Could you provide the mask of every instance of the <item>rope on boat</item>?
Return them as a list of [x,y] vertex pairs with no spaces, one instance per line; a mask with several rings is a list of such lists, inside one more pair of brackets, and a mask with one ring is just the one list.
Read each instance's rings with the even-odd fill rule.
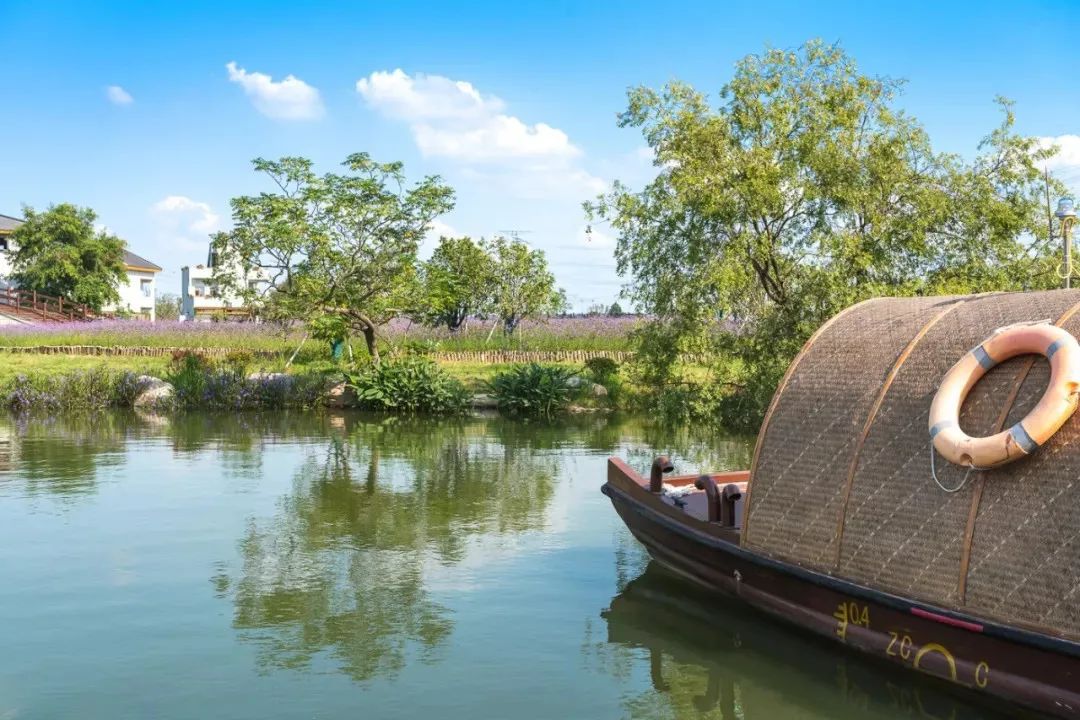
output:
[[930,446],[930,460],[931,474],[934,481],[940,489],[947,493],[956,493],[963,489],[968,481],[970,475],[973,470],[981,471],[987,468],[980,468],[969,464],[968,469],[960,483],[955,488],[948,488],[937,478],[935,463],[935,450],[932,440]]

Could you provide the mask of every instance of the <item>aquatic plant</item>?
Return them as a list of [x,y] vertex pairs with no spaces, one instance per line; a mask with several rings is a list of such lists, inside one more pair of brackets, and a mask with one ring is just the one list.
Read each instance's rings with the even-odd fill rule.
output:
[[490,389],[498,404],[500,410],[512,415],[529,415],[550,417],[566,410],[577,391],[573,381],[576,372],[570,367],[532,363],[515,366],[497,374],[489,384]]
[[467,409],[470,397],[464,386],[430,359],[417,355],[407,355],[400,358],[385,360],[378,365],[368,364],[348,374],[348,384],[355,391],[358,404],[364,409],[400,412],[421,412],[437,414],[455,414],[463,412]]

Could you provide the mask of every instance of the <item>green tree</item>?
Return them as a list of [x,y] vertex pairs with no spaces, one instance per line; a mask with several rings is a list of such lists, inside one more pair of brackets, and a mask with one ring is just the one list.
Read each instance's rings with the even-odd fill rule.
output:
[[[402,162],[376,163],[364,152],[351,155],[343,163],[349,173],[316,175],[311,160],[298,157],[253,161],[254,168],[272,181],[276,190],[231,200],[234,230],[214,236],[213,246],[220,259],[217,280],[244,298],[254,308],[276,319],[308,319],[335,315],[364,337],[372,360],[378,361],[377,333],[383,324],[415,304],[417,248],[431,221],[453,208],[453,190],[431,175],[406,190]],[[248,283],[249,273],[234,272],[238,268],[254,272],[266,282]]]
[[32,207],[24,206],[25,223],[18,227],[11,237],[15,248],[12,278],[19,287],[65,298],[100,311],[102,306],[119,301],[118,286],[128,280],[123,259],[124,241],[104,230],[96,230],[94,226],[97,215],[92,209],[64,203],[50,206],[45,212],[37,212]]
[[483,241],[477,242],[468,237],[455,238],[441,237],[432,257],[422,265],[421,271],[424,290],[421,316],[431,324],[444,325],[452,331],[467,326],[469,317],[487,312],[490,303],[495,276],[494,262]]
[[169,293],[163,293],[155,298],[155,318],[158,320],[176,320],[180,317],[181,303],[181,298],[177,295]]
[[[718,358],[706,388],[727,388],[719,399],[726,424],[756,426],[782,372],[809,334],[836,311],[865,297],[1048,287],[1058,282],[1048,253],[1046,219],[1038,163],[1051,153],[1014,132],[1011,105],[1002,99],[1003,123],[979,145],[980,155],[974,162],[934,151],[922,126],[894,106],[900,81],[863,75],[841,49],[812,40],[797,51],[772,50],[740,60],[716,107],[690,86],[676,82],[658,91],[642,87],[632,89],[619,125],[639,127],[655,155],[659,176],[639,193],[617,183],[611,193],[586,206],[592,218],[608,220],[619,233],[616,255],[620,273],[631,276],[627,296],[656,319],[639,333],[638,371],[654,388],[672,387],[690,377],[680,359],[688,354]],[[689,394],[702,415],[713,415],[717,406],[697,390]]]
[[493,289],[493,310],[498,316],[507,335],[512,334],[523,319],[541,317],[563,311],[567,305],[564,291],[556,287],[555,278],[549,269],[544,253],[539,250],[533,250],[523,241],[497,237],[491,245],[494,258],[495,274]]
[[614,302],[607,310],[607,315],[614,317],[619,317],[625,314],[621,306],[618,302]]

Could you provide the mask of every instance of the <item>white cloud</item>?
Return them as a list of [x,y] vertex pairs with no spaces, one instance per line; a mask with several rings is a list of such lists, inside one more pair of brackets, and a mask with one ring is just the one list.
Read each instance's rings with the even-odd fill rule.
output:
[[[197,252],[204,253],[209,243],[209,235],[221,229],[221,218],[207,203],[194,200],[188,197],[179,195],[170,195],[153,204],[150,209],[150,213],[157,227],[159,242],[186,252]],[[203,262],[197,256],[191,262]]]
[[428,224],[428,235],[436,240],[440,237],[458,237],[459,233],[454,227],[440,220],[437,219]]
[[321,95],[317,89],[292,75],[287,75],[283,80],[276,82],[267,74],[256,72],[249,72],[237,66],[236,62],[229,62],[226,66],[230,82],[239,84],[252,101],[257,110],[268,117],[285,120],[308,120],[320,118],[325,113]]
[[399,68],[391,72],[378,71],[356,82],[356,90],[372,106],[389,116],[409,121],[458,119],[463,120],[482,119],[502,112],[505,106],[502,100],[493,96],[483,97],[471,83],[452,80],[442,76],[419,73],[413,78]]
[[418,147],[424,155],[450,158],[466,162],[495,162],[520,158],[571,158],[582,154],[571,142],[565,132],[544,123],[528,124],[518,118],[504,113],[506,103],[494,96],[484,96],[470,83],[422,73],[411,76],[399,69],[390,72],[378,71],[356,82],[356,90],[370,106],[387,116],[408,122]]
[[1044,166],[1059,179],[1072,187],[1074,191],[1080,190],[1080,135],[1072,134],[1066,134],[1055,137],[1040,137],[1036,139],[1041,147],[1058,146],[1058,152],[1052,157],[1044,162]]
[[122,106],[132,104],[134,101],[133,97],[122,87],[118,85],[110,85],[105,88],[106,97],[112,104]]
[[407,123],[417,146],[424,156],[444,158],[469,167],[472,177],[483,179],[523,196],[535,196],[551,191],[592,195],[606,187],[606,183],[588,173],[579,163],[582,152],[561,129],[542,122],[528,123],[507,112],[506,103],[496,96],[484,94],[469,82],[420,73],[413,75],[397,70],[374,72],[356,82],[356,89],[367,105],[387,117]]
[[517,158],[539,157],[550,158],[569,158],[580,155],[580,150],[571,144],[566,133],[543,123],[530,126],[513,116],[497,115],[485,119],[478,123],[453,127],[439,127],[426,124],[418,124],[413,127],[414,138],[423,155],[447,157],[470,162],[486,162]]

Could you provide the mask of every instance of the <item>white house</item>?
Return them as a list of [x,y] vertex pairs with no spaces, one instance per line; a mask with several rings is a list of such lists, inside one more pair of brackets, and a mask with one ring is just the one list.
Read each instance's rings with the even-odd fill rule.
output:
[[11,270],[10,261],[8,255],[10,249],[10,237],[16,228],[23,224],[23,221],[17,218],[0,214],[0,289],[8,287],[8,280]]
[[162,271],[161,267],[125,249],[124,254],[124,261],[128,279],[126,283],[122,283],[118,288],[120,298],[119,303],[103,306],[103,313],[114,313],[123,310],[142,319],[155,321],[156,274]]
[[258,270],[244,271],[241,265],[219,266],[212,247],[209,251],[206,265],[184,266],[181,271],[181,315],[188,320],[209,320],[216,317],[241,320],[251,319],[251,314],[242,297],[230,288],[224,288],[214,279],[215,271],[230,274],[242,284],[250,288],[256,289],[265,284],[264,275]]
[[[128,280],[117,288],[120,296],[119,303],[107,305],[102,308],[103,313],[112,314],[122,310],[151,321],[155,319],[156,276],[163,268],[125,249],[123,255]],[[11,267],[9,254],[14,250],[11,239],[13,231],[24,223],[21,219],[0,214],[0,289],[8,287]]]

